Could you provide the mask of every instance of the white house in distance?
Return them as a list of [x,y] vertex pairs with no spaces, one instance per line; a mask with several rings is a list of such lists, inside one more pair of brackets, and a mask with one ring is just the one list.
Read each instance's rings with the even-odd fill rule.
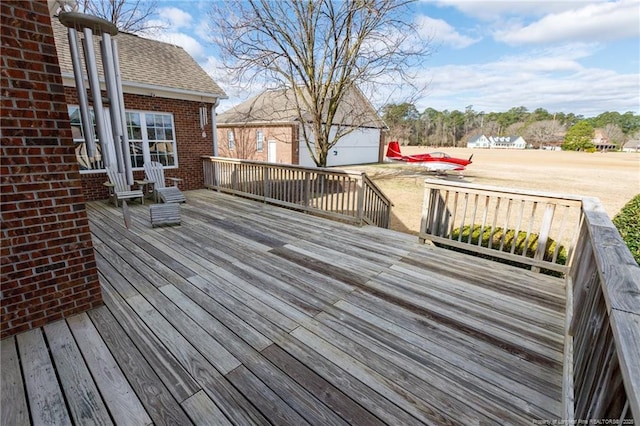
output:
[[491,136],[487,137],[484,135],[480,135],[471,138],[467,143],[467,148],[476,148],[499,149],[525,149],[527,145],[525,140],[520,136]]

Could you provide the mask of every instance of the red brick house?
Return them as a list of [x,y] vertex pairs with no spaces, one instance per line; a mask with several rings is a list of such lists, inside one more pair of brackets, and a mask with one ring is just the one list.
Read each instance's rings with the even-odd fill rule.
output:
[[[291,89],[268,90],[218,115],[217,126],[220,155],[226,157],[299,165],[310,167],[315,166],[303,137],[302,125],[297,112]],[[332,130],[333,134],[348,129],[347,134],[340,139],[330,152],[327,161],[327,166],[337,166],[357,164],[374,163],[382,161],[383,142],[382,133],[387,127],[376,113],[375,109],[359,90],[352,90],[339,107]]]
[[[131,159],[135,179],[140,179],[144,176],[143,165],[146,160],[158,161],[165,166],[165,175],[183,179],[180,185],[183,190],[203,188],[203,171],[200,155],[212,155],[215,132],[215,109],[219,100],[227,98],[224,92],[184,49],[173,45],[121,32],[114,37],[118,41],[119,57]],[[89,162],[84,145],[84,130],[81,123],[66,26],[62,25],[56,17],[52,17],[52,25],[73,134],[76,155],[79,166],[83,190],[87,200],[106,199],[108,194],[103,184],[107,179],[102,162]],[[100,79],[103,85],[101,55],[98,46],[99,37],[95,37],[96,51]],[[114,150],[112,142],[107,141],[106,149]],[[107,113],[104,119],[109,120]]]

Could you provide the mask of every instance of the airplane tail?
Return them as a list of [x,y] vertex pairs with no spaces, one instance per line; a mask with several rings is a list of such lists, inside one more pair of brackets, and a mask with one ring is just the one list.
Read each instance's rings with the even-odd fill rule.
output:
[[390,141],[392,142],[389,142],[386,154],[386,157],[392,159],[398,159],[402,158],[402,156],[399,142],[395,141]]

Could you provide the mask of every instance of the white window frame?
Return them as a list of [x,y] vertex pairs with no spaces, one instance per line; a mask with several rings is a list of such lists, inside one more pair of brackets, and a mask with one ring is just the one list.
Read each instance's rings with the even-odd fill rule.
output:
[[[172,140],[163,139],[164,143],[170,143],[173,147],[173,151],[174,165],[164,165],[164,169],[174,169],[179,167],[176,136],[175,122],[173,113],[160,111],[130,110],[126,109],[125,113],[139,114],[142,142],[142,148],[143,162],[152,161],[149,145],[152,141],[149,140],[146,122],[146,114],[155,114],[169,116],[171,121]],[[110,141],[114,140],[111,134],[111,125],[108,107],[104,107],[104,114],[107,137]],[[107,153],[111,159],[115,159],[115,147],[113,143],[106,143]],[[103,168],[97,169],[81,169],[79,173],[83,174],[100,173],[106,170]],[[72,109],[79,109],[79,105],[68,105],[67,109],[70,119]],[[85,143],[85,138],[74,138],[74,144]],[[143,167],[133,167],[132,170],[144,170]],[[85,131],[82,127],[82,122],[80,122],[80,126],[83,132]],[[125,123],[125,130],[128,131],[128,127]],[[93,113],[93,108],[90,107],[90,112]],[[98,140],[96,135],[96,142]]]
[[264,135],[262,130],[257,130],[256,133],[256,151],[259,152],[263,152],[264,150]]
[[231,151],[235,150],[235,141],[234,134],[233,130],[229,130],[227,131],[227,135],[228,147],[229,151]]

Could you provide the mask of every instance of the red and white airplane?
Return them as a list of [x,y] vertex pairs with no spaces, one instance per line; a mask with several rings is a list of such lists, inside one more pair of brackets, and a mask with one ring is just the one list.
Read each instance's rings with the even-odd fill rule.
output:
[[402,161],[411,164],[423,166],[429,171],[439,174],[444,174],[449,171],[461,171],[465,170],[466,166],[472,163],[473,154],[469,159],[456,158],[442,152],[427,153],[411,155],[401,155],[400,146],[397,141],[393,141],[388,144],[386,156],[389,160],[396,161]]

